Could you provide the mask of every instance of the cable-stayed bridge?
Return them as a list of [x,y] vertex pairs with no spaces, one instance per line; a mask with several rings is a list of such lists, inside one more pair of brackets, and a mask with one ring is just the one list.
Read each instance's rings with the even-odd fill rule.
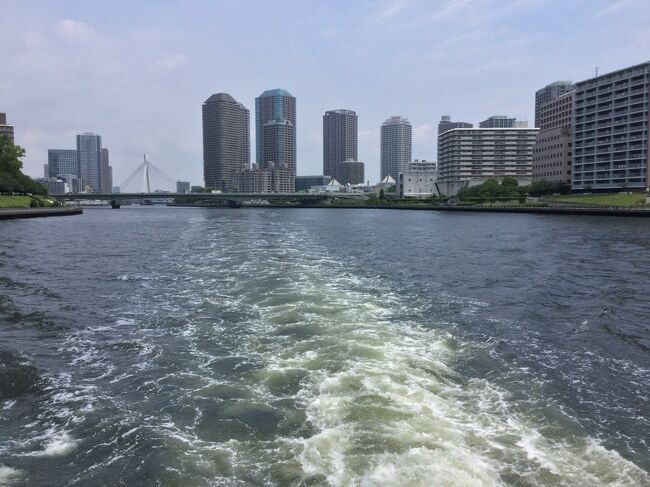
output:
[[126,178],[124,182],[120,184],[120,193],[138,194],[145,193],[147,194],[157,192],[176,193],[176,182],[153,164],[149,160],[147,154],[144,154],[144,161]]

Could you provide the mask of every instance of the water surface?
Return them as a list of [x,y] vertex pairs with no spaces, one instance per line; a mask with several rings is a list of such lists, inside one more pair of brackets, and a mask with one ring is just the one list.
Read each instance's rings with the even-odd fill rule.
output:
[[119,210],[87,209],[83,216],[0,222],[0,484],[39,486],[149,485],[190,486],[506,485],[627,486],[650,485],[650,326],[647,319],[650,290],[650,227],[647,220],[543,215],[457,214],[382,210],[123,208]]

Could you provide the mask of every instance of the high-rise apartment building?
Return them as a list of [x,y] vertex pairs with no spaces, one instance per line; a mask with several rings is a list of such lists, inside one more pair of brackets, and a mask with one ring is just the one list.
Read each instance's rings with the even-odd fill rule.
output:
[[7,137],[11,142],[14,142],[14,127],[11,125],[7,125],[6,113],[0,113],[0,137],[3,136]]
[[500,180],[504,177],[513,177],[522,185],[530,184],[532,177],[532,160],[533,148],[539,129],[533,128],[460,128],[444,132],[438,138],[438,182],[444,195],[454,195],[461,187],[477,185],[489,179]]
[[446,131],[450,130],[454,128],[471,128],[474,126],[470,123],[462,122],[455,122],[451,121],[450,115],[443,115],[441,120],[438,124],[438,135]]
[[323,116],[323,175],[334,177],[340,182],[339,175],[336,174],[337,163],[348,160],[357,161],[357,155],[358,132],[357,119],[357,115],[354,111],[341,109],[328,111]]
[[558,81],[551,83],[536,92],[535,97],[535,127],[541,128],[540,108],[543,103],[551,101],[575,89],[575,85],[569,81]]
[[268,121],[263,125],[262,158],[264,162],[261,166],[263,169],[269,167],[271,162],[276,167],[285,167],[292,170],[295,166],[295,149],[296,145],[294,128],[290,121],[286,119],[276,119]]
[[48,176],[50,178],[68,174],[80,177],[79,162],[76,150],[68,150],[48,149]]
[[107,148],[102,148],[100,158],[100,178],[101,194],[111,194],[112,190],[112,168],[109,164],[109,153]]
[[250,119],[249,110],[227,93],[219,93],[211,96],[205,101],[202,107],[203,139],[203,163],[205,187],[229,192],[238,190],[237,184],[238,178],[237,173],[248,168],[250,164]]
[[251,169],[241,171],[238,175],[239,180],[238,184],[241,192],[248,193],[293,193],[295,190],[295,178],[293,172],[285,165],[278,167],[271,161],[264,167],[259,167],[257,164],[253,164]]
[[406,118],[399,116],[393,116],[385,121],[381,126],[380,169],[382,181],[389,174],[395,181],[399,174],[400,169],[403,164],[411,160],[412,137],[412,128],[410,122]]
[[263,187],[281,188],[288,189],[292,192],[295,190],[296,158],[296,99],[287,91],[283,89],[274,89],[263,92],[256,100],[256,159],[259,169],[268,169],[279,171],[277,176],[278,182]]
[[101,140],[101,136],[89,132],[77,135],[77,154],[80,178],[91,188],[93,192],[101,192],[101,151],[102,147]]
[[572,149],[572,122],[574,95],[572,91],[536,105],[536,110],[539,114],[539,126],[540,132],[537,137],[533,152],[532,173],[533,181],[544,181],[571,183]]
[[650,61],[576,83],[573,125],[573,145],[572,190],[604,190],[643,189],[648,187],[647,177],[650,171],[649,131]]

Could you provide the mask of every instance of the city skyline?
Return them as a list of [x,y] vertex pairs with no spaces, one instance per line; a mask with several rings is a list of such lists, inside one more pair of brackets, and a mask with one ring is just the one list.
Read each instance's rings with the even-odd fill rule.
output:
[[[320,174],[322,165],[322,113],[333,108],[353,109],[359,116],[359,160],[365,161],[367,180],[379,180],[379,128],[383,120],[397,113],[413,123],[413,158],[436,159],[436,124],[442,115],[476,124],[494,113],[504,113],[533,125],[535,90],[557,80],[579,81],[592,77],[596,66],[602,74],[646,61],[637,54],[650,49],[649,14],[642,2],[591,2],[587,5],[568,5],[557,2],[529,1],[503,5],[484,1],[492,8],[477,9],[477,2],[444,2],[434,5],[413,1],[348,4],[336,3],[325,5],[285,2],[299,20],[286,31],[274,25],[281,12],[227,3],[220,6],[221,14],[233,22],[222,34],[202,22],[193,29],[184,29],[197,19],[216,15],[215,7],[194,3],[185,12],[173,7],[152,9],[143,3],[127,13],[126,3],[117,2],[111,10],[95,6],[82,10],[80,2],[31,2],[39,8],[25,8],[24,2],[6,2],[0,24],[6,65],[15,66],[0,86],[1,107],[16,128],[16,142],[27,150],[25,172],[37,177],[47,161],[47,148],[64,146],[71,136],[87,131],[98,132],[111,141],[111,162],[116,186],[137,166],[144,151],[171,177],[198,183],[202,180],[200,104],[213,93],[226,92],[250,108],[256,95],[269,87],[282,86],[298,99],[297,174]],[[264,36],[252,37],[236,30],[245,22],[268,26]],[[265,38],[274,37],[292,48],[277,53]],[[207,40],[212,36],[226,47],[210,51]],[[552,19],[553,32],[535,19]],[[335,77],[325,76],[332,68],[347,75]],[[356,28],[359,41],[350,43],[350,35]],[[586,34],[595,29],[604,35],[595,37]],[[72,95],[74,104],[62,103]],[[575,49],[558,49],[570,43]],[[407,48],[408,56],[396,55]],[[252,75],[260,69],[264,76]],[[28,66],[19,59],[30,59]]]

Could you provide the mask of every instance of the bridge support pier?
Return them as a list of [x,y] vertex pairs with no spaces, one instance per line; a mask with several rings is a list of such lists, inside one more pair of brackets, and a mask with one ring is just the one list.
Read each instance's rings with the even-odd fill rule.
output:
[[110,201],[111,205],[111,208],[114,209],[119,209],[121,205],[119,201],[114,199]]

